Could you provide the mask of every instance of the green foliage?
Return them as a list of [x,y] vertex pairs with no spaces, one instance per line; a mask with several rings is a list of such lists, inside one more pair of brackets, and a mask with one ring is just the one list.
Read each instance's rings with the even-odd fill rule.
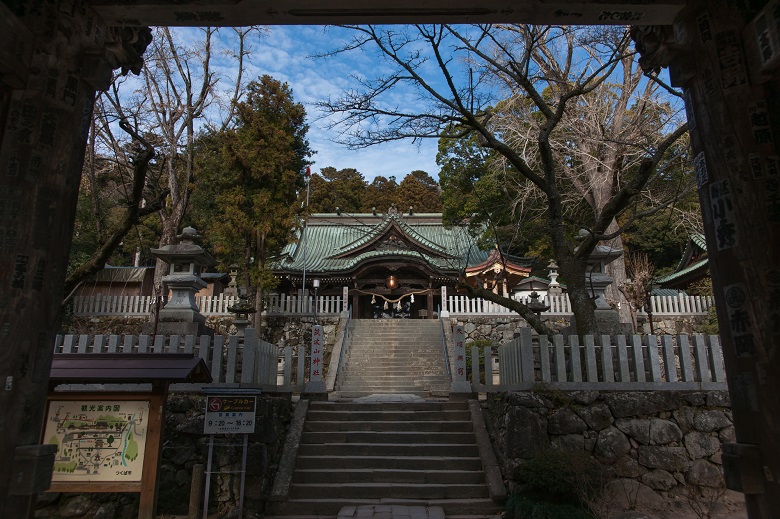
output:
[[553,402],[554,409],[571,406],[572,402],[567,393],[559,389],[553,389],[544,383],[536,383],[532,389],[533,393],[538,393],[549,399]]
[[365,191],[361,207],[361,212],[371,212],[374,208],[379,213],[385,213],[394,204],[398,205],[398,183],[393,175],[388,178],[381,176],[377,176],[371,183],[367,185]]
[[698,296],[713,296],[713,289],[712,282],[711,278],[708,276],[691,283],[686,290],[689,295]]
[[[698,332],[707,335],[719,335],[719,325],[715,305],[709,308],[708,312],[699,328]],[[696,296],[713,296],[712,279],[708,276],[692,283],[686,290],[689,295]]]
[[265,75],[248,84],[246,100],[237,106],[237,125],[234,129],[203,134],[196,143],[195,174],[188,217],[203,234],[210,249],[221,261],[221,268],[226,269],[231,264],[240,265],[252,286],[267,286],[271,278],[267,268],[268,258],[278,253],[291,237],[295,223],[298,192],[303,188],[303,171],[312,153],[306,139],[305,107],[295,101],[288,85]]
[[715,306],[713,306],[708,309],[708,312],[700,328],[700,333],[707,335],[719,335],[719,325]]
[[571,451],[556,449],[547,449],[538,452],[519,467],[517,476],[520,482],[525,485],[525,494],[541,501],[568,503],[578,505],[582,505],[589,502],[601,492],[607,480],[606,468],[584,451]]
[[506,506],[506,519],[593,519],[593,515],[578,507],[570,504],[542,501],[538,501],[528,497],[517,494],[513,494],[508,500]]
[[401,182],[398,188],[396,197],[399,211],[407,211],[409,207],[413,207],[415,212],[435,213],[442,211],[442,204],[439,192],[439,185],[428,173],[419,170],[415,170],[405,177]]
[[319,175],[313,175],[311,179],[309,206],[309,213],[333,213],[338,208],[345,213],[355,213],[361,210],[363,197],[366,190],[366,184],[363,175],[352,167],[338,170],[332,167],[324,167]]
[[495,151],[484,148],[473,134],[460,138],[440,138],[438,146],[437,162],[441,167],[439,178],[442,189],[443,214],[445,222],[453,224],[468,222],[482,249],[492,249],[498,242],[504,251],[512,254],[542,257],[544,265],[553,255],[543,207],[536,205],[521,207],[516,205],[512,199],[513,193],[508,186],[527,185],[527,181],[511,168],[496,166],[499,156]]
[[[319,174],[312,175],[310,187],[309,213],[334,213],[337,208],[344,213],[371,212],[374,208],[379,213],[386,213],[391,206],[395,205],[399,211],[406,212],[411,205],[416,212],[440,212],[442,208],[439,184],[426,172],[417,170],[410,173],[398,184],[394,176],[389,178],[381,176],[375,177],[371,183],[367,184],[362,174],[352,168],[337,170],[332,167],[324,167]],[[306,193],[302,191],[300,198],[302,203]]]

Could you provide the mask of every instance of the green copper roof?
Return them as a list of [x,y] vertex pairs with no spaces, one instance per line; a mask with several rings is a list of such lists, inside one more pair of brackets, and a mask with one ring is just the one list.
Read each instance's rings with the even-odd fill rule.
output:
[[333,275],[351,271],[365,261],[397,259],[424,262],[437,271],[456,272],[470,265],[478,264],[487,258],[488,252],[477,250],[465,227],[455,226],[448,228],[442,224],[441,215],[433,212],[413,215],[401,214],[375,215],[371,214],[316,214],[309,217],[303,238],[299,232],[299,241],[287,245],[281,254],[274,262],[274,269],[278,272],[302,272],[305,263],[307,272]]
[[705,237],[702,233],[691,233],[690,237],[689,237],[692,242],[698,246],[701,250],[706,251],[707,249]]
[[708,270],[708,259],[705,258],[694,263],[683,269],[663,277],[656,280],[657,283],[662,284],[666,284],[684,277],[696,271],[704,271]]

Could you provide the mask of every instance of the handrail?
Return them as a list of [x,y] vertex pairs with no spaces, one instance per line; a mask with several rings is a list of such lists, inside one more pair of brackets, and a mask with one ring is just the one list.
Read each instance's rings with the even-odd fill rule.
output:
[[451,375],[451,371],[450,367],[448,350],[445,336],[443,319],[441,315],[441,306],[437,304],[437,313],[439,317],[441,334],[441,338],[444,358],[447,375]]
[[345,351],[347,344],[347,340],[349,333],[349,326],[351,319],[352,310],[352,306],[349,306],[348,308],[346,325],[345,326],[344,334],[341,347],[337,369],[337,376],[341,371],[342,367],[342,363],[345,356]]

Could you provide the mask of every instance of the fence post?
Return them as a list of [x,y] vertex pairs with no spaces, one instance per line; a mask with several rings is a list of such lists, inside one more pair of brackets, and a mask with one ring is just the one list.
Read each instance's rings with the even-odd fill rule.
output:
[[520,328],[520,342],[521,370],[522,382],[535,382],[534,371],[534,358],[533,351],[532,332],[531,328]]
[[466,380],[465,339],[464,327],[461,325],[456,325],[453,329],[453,338],[454,344],[453,353],[455,361],[450,392],[457,394],[472,393],[471,384]]
[[[312,337],[309,381],[305,384],[304,393],[312,395],[327,395],[327,390],[323,380],[322,372],[323,368],[323,351],[324,347],[323,342],[323,327],[320,325],[312,325]],[[307,296],[307,302],[310,300]]]
[[551,369],[549,351],[549,342],[546,335],[540,335],[539,338],[540,363],[541,377],[542,382],[551,382]]

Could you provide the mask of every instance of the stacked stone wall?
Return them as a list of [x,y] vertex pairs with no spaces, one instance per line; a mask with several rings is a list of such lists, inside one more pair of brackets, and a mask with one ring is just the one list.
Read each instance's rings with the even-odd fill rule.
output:
[[486,412],[494,437],[494,442],[503,457],[503,472],[511,490],[516,490],[519,480],[519,467],[529,459],[549,448],[588,453],[607,468],[613,488],[631,489],[631,493],[650,506],[682,498],[690,487],[719,489],[723,487],[721,443],[735,441],[728,393],[721,391],[556,391],[540,389],[536,391],[488,394]]

